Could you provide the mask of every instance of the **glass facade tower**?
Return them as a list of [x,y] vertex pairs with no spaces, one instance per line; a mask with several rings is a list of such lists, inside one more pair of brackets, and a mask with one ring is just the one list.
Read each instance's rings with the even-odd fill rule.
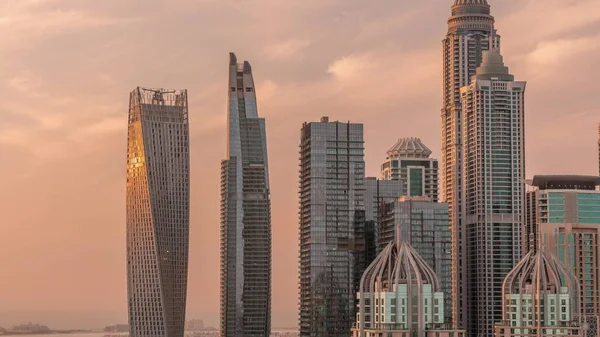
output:
[[126,199],[127,247],[128,313],[131,337],[183,337],[184,333],[187,288],[189,231],[189,141],[187,91],[137,88],[130,94],[128,129]]
[[300,240],[299,273],[300,296],[299,321],[300,335],[304,337],[338,336],[349,337],[354,318],[356,300],[355,296],[366,261],[364,186],[365,174],[363,124],[332,122],[325,116],[320,122],[305,123],[302,128],[300,144],[299,231]]
[[238,65],[236,55],[230,53],[228,97],[228,133],[227,158],[221,162],[221,285],[220,337],[238,337],[245,336],[266,337],[270,336],[271,324],[271,229],[270,192],[265,123],[264,118],[258,118],[255,88],[251,66],[247,61]]
[[452,298],[451,294],[452,286],[451,270],[452,266],[451,251],[451,231],[447,204],[434,202],[425,197],[402,197],[393,201],[382,204],[379,210],[379,241],[377,242],[378,252],[383,251],[387,245],[395,240],[398,229],[405,230],[406,241],[410,243],[420,256],[438,276],[441,290],[444,294],[444,321],[450,324],[452,316]]

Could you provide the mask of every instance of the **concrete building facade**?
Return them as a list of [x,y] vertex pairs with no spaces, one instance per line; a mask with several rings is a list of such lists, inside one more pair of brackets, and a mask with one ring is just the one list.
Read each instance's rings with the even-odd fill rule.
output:
[[597,188],[600,184],[600,176],[552,175],[540,175],[534,177],[530,183],[533,188],[527,195],[527,220],[524,231],[525,250],[531,252],[539,251],[539,247],[544,246],[551,252],[575,275],[579,282],[579,302],[581,310],[579,316],[588,324],[588,328],[585,332],[587,336],[597,336],[600,313],[600,193]]
[[515,81],[503,61],[502,56],[496,51],[483,52],[483,59],[470,85],[461,88],[462,130],[462,184],[461,215],[462,231],[458,233],[461,238],[464,259],[459,265],[467,272],[466,297],[461,300],[466,301],[468,312],[468,333],[473,334],[492,336],[494,323],[501,319],[502,285],[504,278],[521,258],[521,231],[525,213],[525,146],[524,127],[526,82]]
[[495,326],[495,337],[502,337],[530,336],[534,337],[567,336],[573,337],[581,336],[582,331],[579,316],[579,308],[578,283],[576,277],[551,253],[544,249],[528,252],[507,276],[503,285],[502,318]]
[[358,303],[356,318],[356,323],[352,330],[353,337],[463,337],[466,331],[454,328],[444,320],[444,295],[440,288],[439,281],[435,273],[404,238],[408,235],[408,230],[402,229],[397,232],[396,240],[389,243],[386,247],[365,271],[361,279],[359,292],[357,293]]
[[438,160],[429,157],[432,152],[419,138],[401,138],[393,147],[388,150],[386,158],[381,167],[381,178],[384,180],[393,180],[401,182],[404,194],[411,197],[417,196],[430,198],[434,202],[438,202],[438,181],[439,173]]
[[[500,48],[500,38],[494,27],[494,18],[487,0],[455,0],[452,9],[452,13],[448,20],[448,31],[442,42],[443,98],[441,113],[442,138],[441,151],[441,201],[448,203],[453,231],[453,283],[454,306],[453,317],[455,325],[465,326],[472,336],[480,335],[478,325],[472,317],[477,311],[469,308],[468,279],[465,229],[462,221],[463,203],[463,148],[462,126],[463,120],[460,89],[469,85],[482,61],[484,51]],[[489,330],[485,333],[490,336]]]

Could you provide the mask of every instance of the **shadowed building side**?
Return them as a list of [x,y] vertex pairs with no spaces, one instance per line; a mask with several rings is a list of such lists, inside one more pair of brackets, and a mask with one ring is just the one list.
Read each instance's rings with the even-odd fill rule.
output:
[[247,61],[238,65],[236,55],[230,53],[228,99],[228,158],[221,163],[221,292],[220,333],[222,337],[233,337],[246,336],[269,337],[271,329],[271,229],[270,193],[266,137],[265,120],[258,117],[255,89],[251,66]]
[[127,159],[126,205],[128,300],[130,337],[182,337],[184,333],[187,286],[189,234],[189,140],[187,91],[137,88],[130,95]]
[[365,206],[365,171],[363,125],[354,123],[330,122],[328,117],[323,117],[320,122],[304,123],[301,131],[300,152],[300,186],[299,190],[300,214],[300,245],[299,268],[300,306],[299,311],[300,337],[349,337],[354,317],[356,299],[355,295],[362,272],[367,263],[366,216],[373,217],[373,209],[366,215]]

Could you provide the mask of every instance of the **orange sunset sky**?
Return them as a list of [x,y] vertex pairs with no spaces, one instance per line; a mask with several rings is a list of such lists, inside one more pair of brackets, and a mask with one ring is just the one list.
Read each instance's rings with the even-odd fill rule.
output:
[[[273,219],[273,327],[297,326],[297,166],[299,131],[302,123],[328,115],[332,119],[365,123],[367,173],[376,177],[387,150],[400,137],[420,137],[440,158],[441,44],[453,0],[1,0],[0,5],[0,326],[36,320],[56,328],[92,328],[126,321],[125,214],[125,161],[128,93],[136,86],[188,89],[190,110],[191,172],[191,224],[188,305],[188,318],[202,318],[210,325],[217,326],[219,283],[219,198],[220,160],[225,158],[227,73],[230,50],[253,65],[259,101],[259,114],[267,119]],[[527,176],[548,173],[598,174],[597,124],[600,120],[600,0],[489,0],[502,42],[502,54],[516,79],[528,81],[526,100]]]

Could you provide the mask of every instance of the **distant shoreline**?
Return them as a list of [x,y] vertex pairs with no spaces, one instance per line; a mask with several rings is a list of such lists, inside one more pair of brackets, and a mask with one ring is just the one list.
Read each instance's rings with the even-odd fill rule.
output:
[[12,336],[33,335],[38,335],[40,336],[45,335],[66,334],[83,334],[100,333],[90,330],[52,330],[54,331],[44,332],[17,332],[11,331],[4,334],[0,334],[0,336]]

